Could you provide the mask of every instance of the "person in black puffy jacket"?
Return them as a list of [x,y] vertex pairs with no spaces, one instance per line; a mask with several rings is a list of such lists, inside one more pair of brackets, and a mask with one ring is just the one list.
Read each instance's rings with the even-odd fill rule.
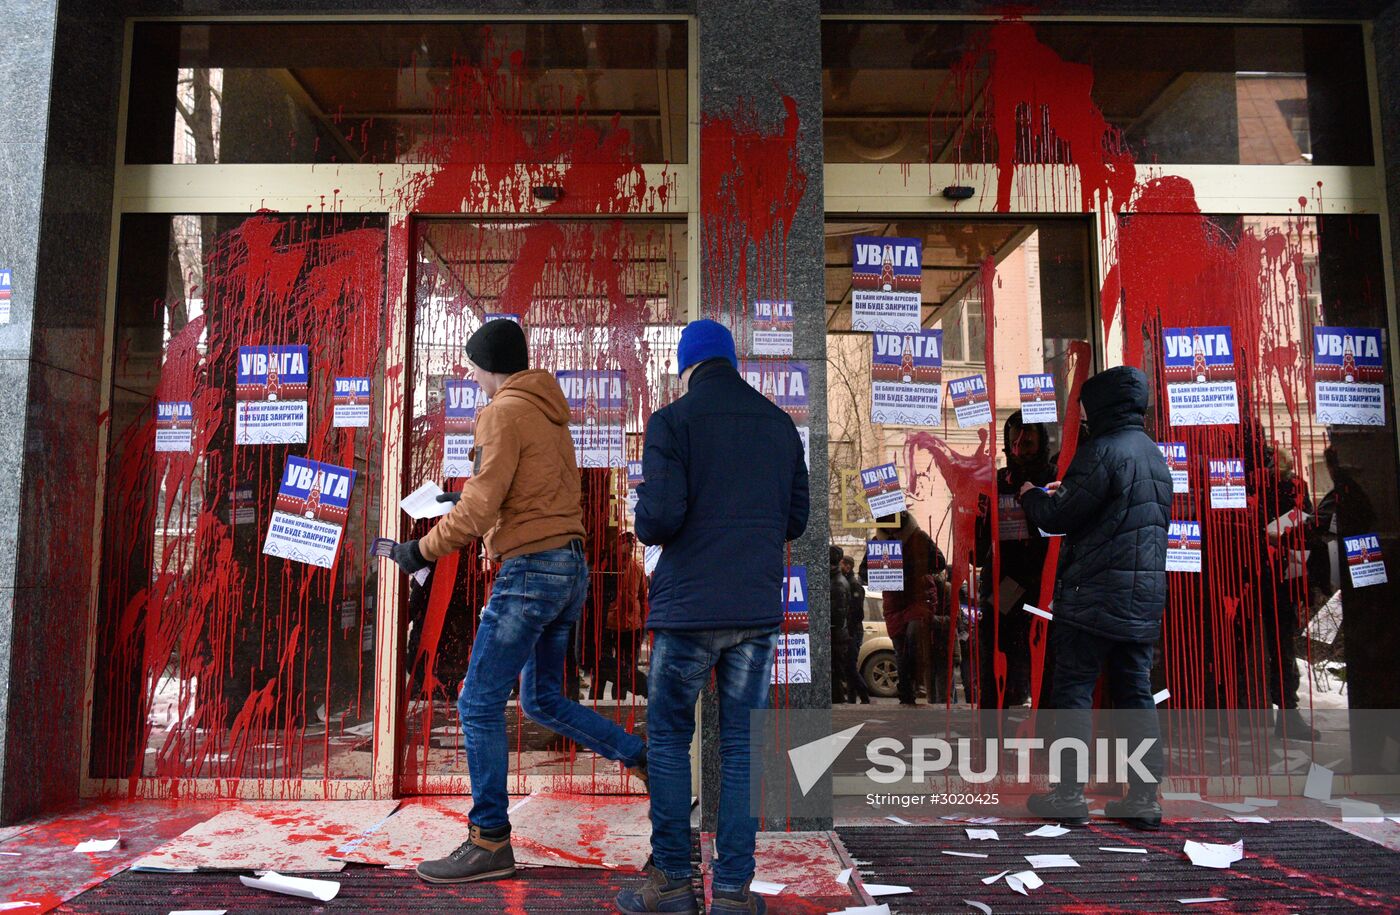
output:
[[[1165,562],[1173,485],[1164,459],[1143,425],[1148,402],[1148,381],[1140,370],[1127,366],[1109,369],[1084,382],[1080,398],[1091,438],[1080,446],[1061,483],[1039,488],[1028,482],[1019,491],[1029,525],[1065,537],[1059,559],[1053,605],[1052,648],[1055,660],[1051,705],[1056,711],[1056,734],[1089,741],[1093,692],[1101,672],[1106,672],[1109,693],[1131,748],[1137,740],[1153,739],[1152,749],[1142,757],[1152,780],[1130,774],[1127,797],[1106,806],[1107,814],[1143,828],[1158,828],[1162,816],[1156,793],[1162,770],[1162,754],[1150,679],[1154,647],[1159,637],[1166,598]],[[1048,793],[1030,797],[1030,812],[1076,826],[1088,821],[1082,783],[1069,776]]]

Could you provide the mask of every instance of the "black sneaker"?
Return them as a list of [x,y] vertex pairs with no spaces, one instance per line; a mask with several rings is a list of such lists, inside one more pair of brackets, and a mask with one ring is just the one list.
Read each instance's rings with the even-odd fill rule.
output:
[[1108,802],[1105,806],[1105,813],[1108,817],[1122,821],[1135,828],[1155,831],[1161,828],[1162,813],[1155,786],[1149,786],[1143,789],[1131,788],[1123,799]]
[[1051,792],[1031,795],[1027,799],[1027,809],[1034,816],[1055,821],[1065,826],[1082,826],[1088,824],[1088,805],[1083,792],[1083,786],[1076,784],[1060,783]]
[[698,915],[699,909],[689,877],[672,881],[649,857],[643,869],[647,880],[639,888],[621,890],[615,898],[615,904],[623,915]]
[[468,840],[445,858],[420,863],[416,869],[417,875],[426,882],[444,884],[504,879],[514,876],[516,870],[509,835],[509,826],[505,827],[503,837],[488,839],[477,825],[471,825]]
[[710,915],[763,915],[766,911],[766,902],[763,897],[752,892],[747,884],[741,891],[713,891],[709,911]]

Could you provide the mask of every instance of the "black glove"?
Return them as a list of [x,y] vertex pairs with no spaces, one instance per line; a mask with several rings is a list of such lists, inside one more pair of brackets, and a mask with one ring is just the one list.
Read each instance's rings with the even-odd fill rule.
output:
[[449,503],[458,503],[461,497],[461,492],[445,492],[436,497],[436,502]]
[[418,546],[418,540],[412,540],[396,544],[393,548],[391,558],[405,573],[411,575],[428,567],[432,564],[425,559]]

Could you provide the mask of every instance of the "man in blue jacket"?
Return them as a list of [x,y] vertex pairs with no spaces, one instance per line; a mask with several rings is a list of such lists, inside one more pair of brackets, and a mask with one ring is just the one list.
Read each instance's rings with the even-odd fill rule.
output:
[[684,396],[651,416],[647,428],[635,528],[641,542],[664,548],[651,581],[648,626],[653,632],[647,729],[653,851],[643,886],[621,892],[616,901],[622,913],[681,913],[698,911],[692,890],[690,827],[691,783],[689,756],[697,697],[713,672],[719,697],[721,778],[711,913],[763,913],[764,901],[748,889],[754,873],[756,820],[749,815],[749,712],[767,705],[777,635],[783,612],[782,591],[786,542],[798,538],[808,525],[808,477],[801,440],[792,420],[739,376],[733,338],[723,325],[703,319],[684,328],[677,352]]

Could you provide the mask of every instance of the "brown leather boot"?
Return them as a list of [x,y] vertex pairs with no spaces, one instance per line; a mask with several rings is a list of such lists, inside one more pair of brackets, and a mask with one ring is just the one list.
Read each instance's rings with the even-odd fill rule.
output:
[[420,863],[415,871],[423,881],[434,883],[459,883],[509,878],[515,875],[515,863],[509,837],[510,829],[508,825],[499,832],[493,831],[494,837],[488,838],[478,826],[471,824],[469,839],[445,858]]

